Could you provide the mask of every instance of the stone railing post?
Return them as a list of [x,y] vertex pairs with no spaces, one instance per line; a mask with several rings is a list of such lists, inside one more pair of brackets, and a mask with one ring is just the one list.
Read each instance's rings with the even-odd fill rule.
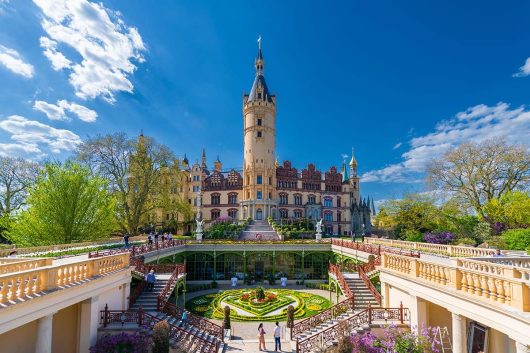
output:
[[51,290],[56,288],[57,278],[57,268],[54,268],[43,271],[44,278],[43,279],[43,283],[45,283],[43,290]]
[[512,287],[512,297],[510,305],[524,312],[530,312],[530,288],[527,284],[522,281],[522,273],[514,268],[510,275],[514,280],[511,285]]
[[458,259],[456,258],[452,258],[451,260],[450,279],[449,277],[450,285],[450,286],[457,290],[461,289],[462,276],[462,272],[460,271],[459,266],[461,266],[462,262]]
[[414,277],[418,277],[419,275],[419,268],[418,259],[415,258],[410,260],[410,271],[412,276]]
[[454,250],[452,245],[448,245],[446,246],[448,255],[450,257],[454,256]]

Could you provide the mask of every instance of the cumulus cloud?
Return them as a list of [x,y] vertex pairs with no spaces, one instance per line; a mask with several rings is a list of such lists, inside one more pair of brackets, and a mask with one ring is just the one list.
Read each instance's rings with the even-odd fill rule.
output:
[[87,122],[94,122],[98,116],[96,112],[84,106],[74,103],[63,100],[58,101],[57,104],[48,103],[46,102],[37,100],[34,104],[34,109],[45,113],[47,117],[51,120],[70,120],[66,113],[68,111],[77,115],[80,120]]
[[0,129],[10,134],[12,143],[0,143],[0,154],[6,155],[26,157],[29,155],[38,158],[45,156],[47,150],[57,154],[63,151],[73,151],[81,141],[80,137],[71,131],[63,129],[57,129],[50,126],[33,120],[29,120],[24,117],[16,115],[12,115],[1,121],[0,122]]
[[436,126],[434,131],[426,135],[412,138],[409,142],[410,146],[409,150],[402,154],[402,162],[389,165],[381,169],[369,171],[362,175],[362,182],[417,182],[422,181],[424,171],[431,160],[442,155],[450,149],[466,142],[478,142],[489,139],[506,139],[508,143],[527,144],[530,148],[530,110],[524,106],[511,109],[507,103],[501,102],[494,106],[490,106],[482,104],[471,107],[462,112],[457,113],[453,118],[441,122]]
[[9,70],[24,77],[29,78],[33,77],[34,73],[34,67],[30,64],[24,61],[20,54],[16,50],[8,48],[0,44],[0,64],[7,68]]
[[[133,92],[133,85],[128,78],[136,69],[136,63],[145,61],[142,54],[145,50],[145,46],[137,29],[126,25],[118,12],[107,9],[100,3],[93,3],[86,0],[34,0],[35,4],[42,10],[44,17],[41,23],[47,36],[40,39],[40,44],[44,51],[44,55],[48,58],[55,70],[67,70],[69,74],[69,81],[75,89],[77,96],[83,99],[94,98],[100,96],[110,103],[115,101],[115,91]],[[75,50],[79,55],[81,59],[69,58],[61,50],[61,45],[67,46]]]

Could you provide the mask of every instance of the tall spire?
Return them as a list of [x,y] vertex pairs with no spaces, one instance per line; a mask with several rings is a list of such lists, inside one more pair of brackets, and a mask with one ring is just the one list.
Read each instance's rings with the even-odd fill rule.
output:
[[257,43],[258,41],[258,53],[255,62],[256,75],[259,76],[264,74],[264,62],[261,47],[261,41],[262,39],[260,34],[258,37]]
[[202,151],[201,166],[204,168],[206,168],[206,155],[204,147]]

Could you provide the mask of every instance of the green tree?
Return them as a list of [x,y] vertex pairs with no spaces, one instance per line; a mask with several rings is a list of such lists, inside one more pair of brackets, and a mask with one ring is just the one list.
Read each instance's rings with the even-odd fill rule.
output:
[[514,192],[508,192],[504,194],[499,198],[489,200],[484,207],[485,218],[491,223],[499,222],[504,224],[509,228],[522,228],[530,225],[530,194],[523,192],[518,191]]
[[485,217],[483,206],[489,201],[500,197],[507,192],[523,189],[528,186],[530,179],[530,153],[526,146],[512,146],[503,141],[492,140],[479,143],[471,143],[463,144],[448,152],[440,158],[433,161],[428,169],[428,180],[435,189],[440,189],[456,195],[469,207],[473,208],[478,215]]
[[135,141],[123,133],[117,133],[112,135],[98,136],[89,139],[79,146],[76,157],[84,164],[89,166],[91,170],[109,181],[109,189],[117,200],[117,218],[122,230],[136,235],[140,223],[146,221],[146,215],[159,205],[161,192],[160,194],[161,169],[170,164],[173,159],[173,154],[166,146],[159,144],[153,139],[142,135]]
[[512,229],[504,232],[501,236],[502,239],[506,245],[507,248],[513,250],[526,250],[530,249],[530,227],[525,229]]
[[30,246],[90,241],[107,237],[115,228],[114,216],[115,200],[108,194],[106,181],[100,177],[92,176],[88,169],[72,162],[66,162],[65,164],[53,163],[46,164],[35,185],[29,189],[28,208],[18,215],[12,229],[8,234],[9,240],[19,245]]

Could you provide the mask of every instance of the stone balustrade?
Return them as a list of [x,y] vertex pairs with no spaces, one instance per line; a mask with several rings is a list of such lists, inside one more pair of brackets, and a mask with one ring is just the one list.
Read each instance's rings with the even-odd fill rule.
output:
[[424,281],[434,285],[471,296],[479,300],[489,301],[507,305],[524,312],[530,312],[530,284],[527,280],[530,276],[530,268],[520,267],[487,261],[471,259],[456,258],[445,264],[394,254],[382,253],[380,271],[389,270],[410,278],[415,282]]
[[14,258],[10,259],[0,259],[0,274],[13,273],[37,268],[51,265],[54,260],[50,258],[40,259],[29,259]]
[[495,249],[479,248],[467,246],[460,246],[437,244],[404,241],[378,238],[364,238],[365,243],[405,249],[417,250],[421,252],[437,254],[453,257],[484,257],[493,255],[496,251]]
[[0,305],[6,305],[15,303],[19,300],[25,300],[37,294],[41,294],[47,291],[55,290],[82,283],[85,281],[129,267],[129,254],[124,253],[110,256],[85,260],[59,265],[53,265],[45,263],[44,267],[33,268],[13,273],[7,273],[0,275]]

